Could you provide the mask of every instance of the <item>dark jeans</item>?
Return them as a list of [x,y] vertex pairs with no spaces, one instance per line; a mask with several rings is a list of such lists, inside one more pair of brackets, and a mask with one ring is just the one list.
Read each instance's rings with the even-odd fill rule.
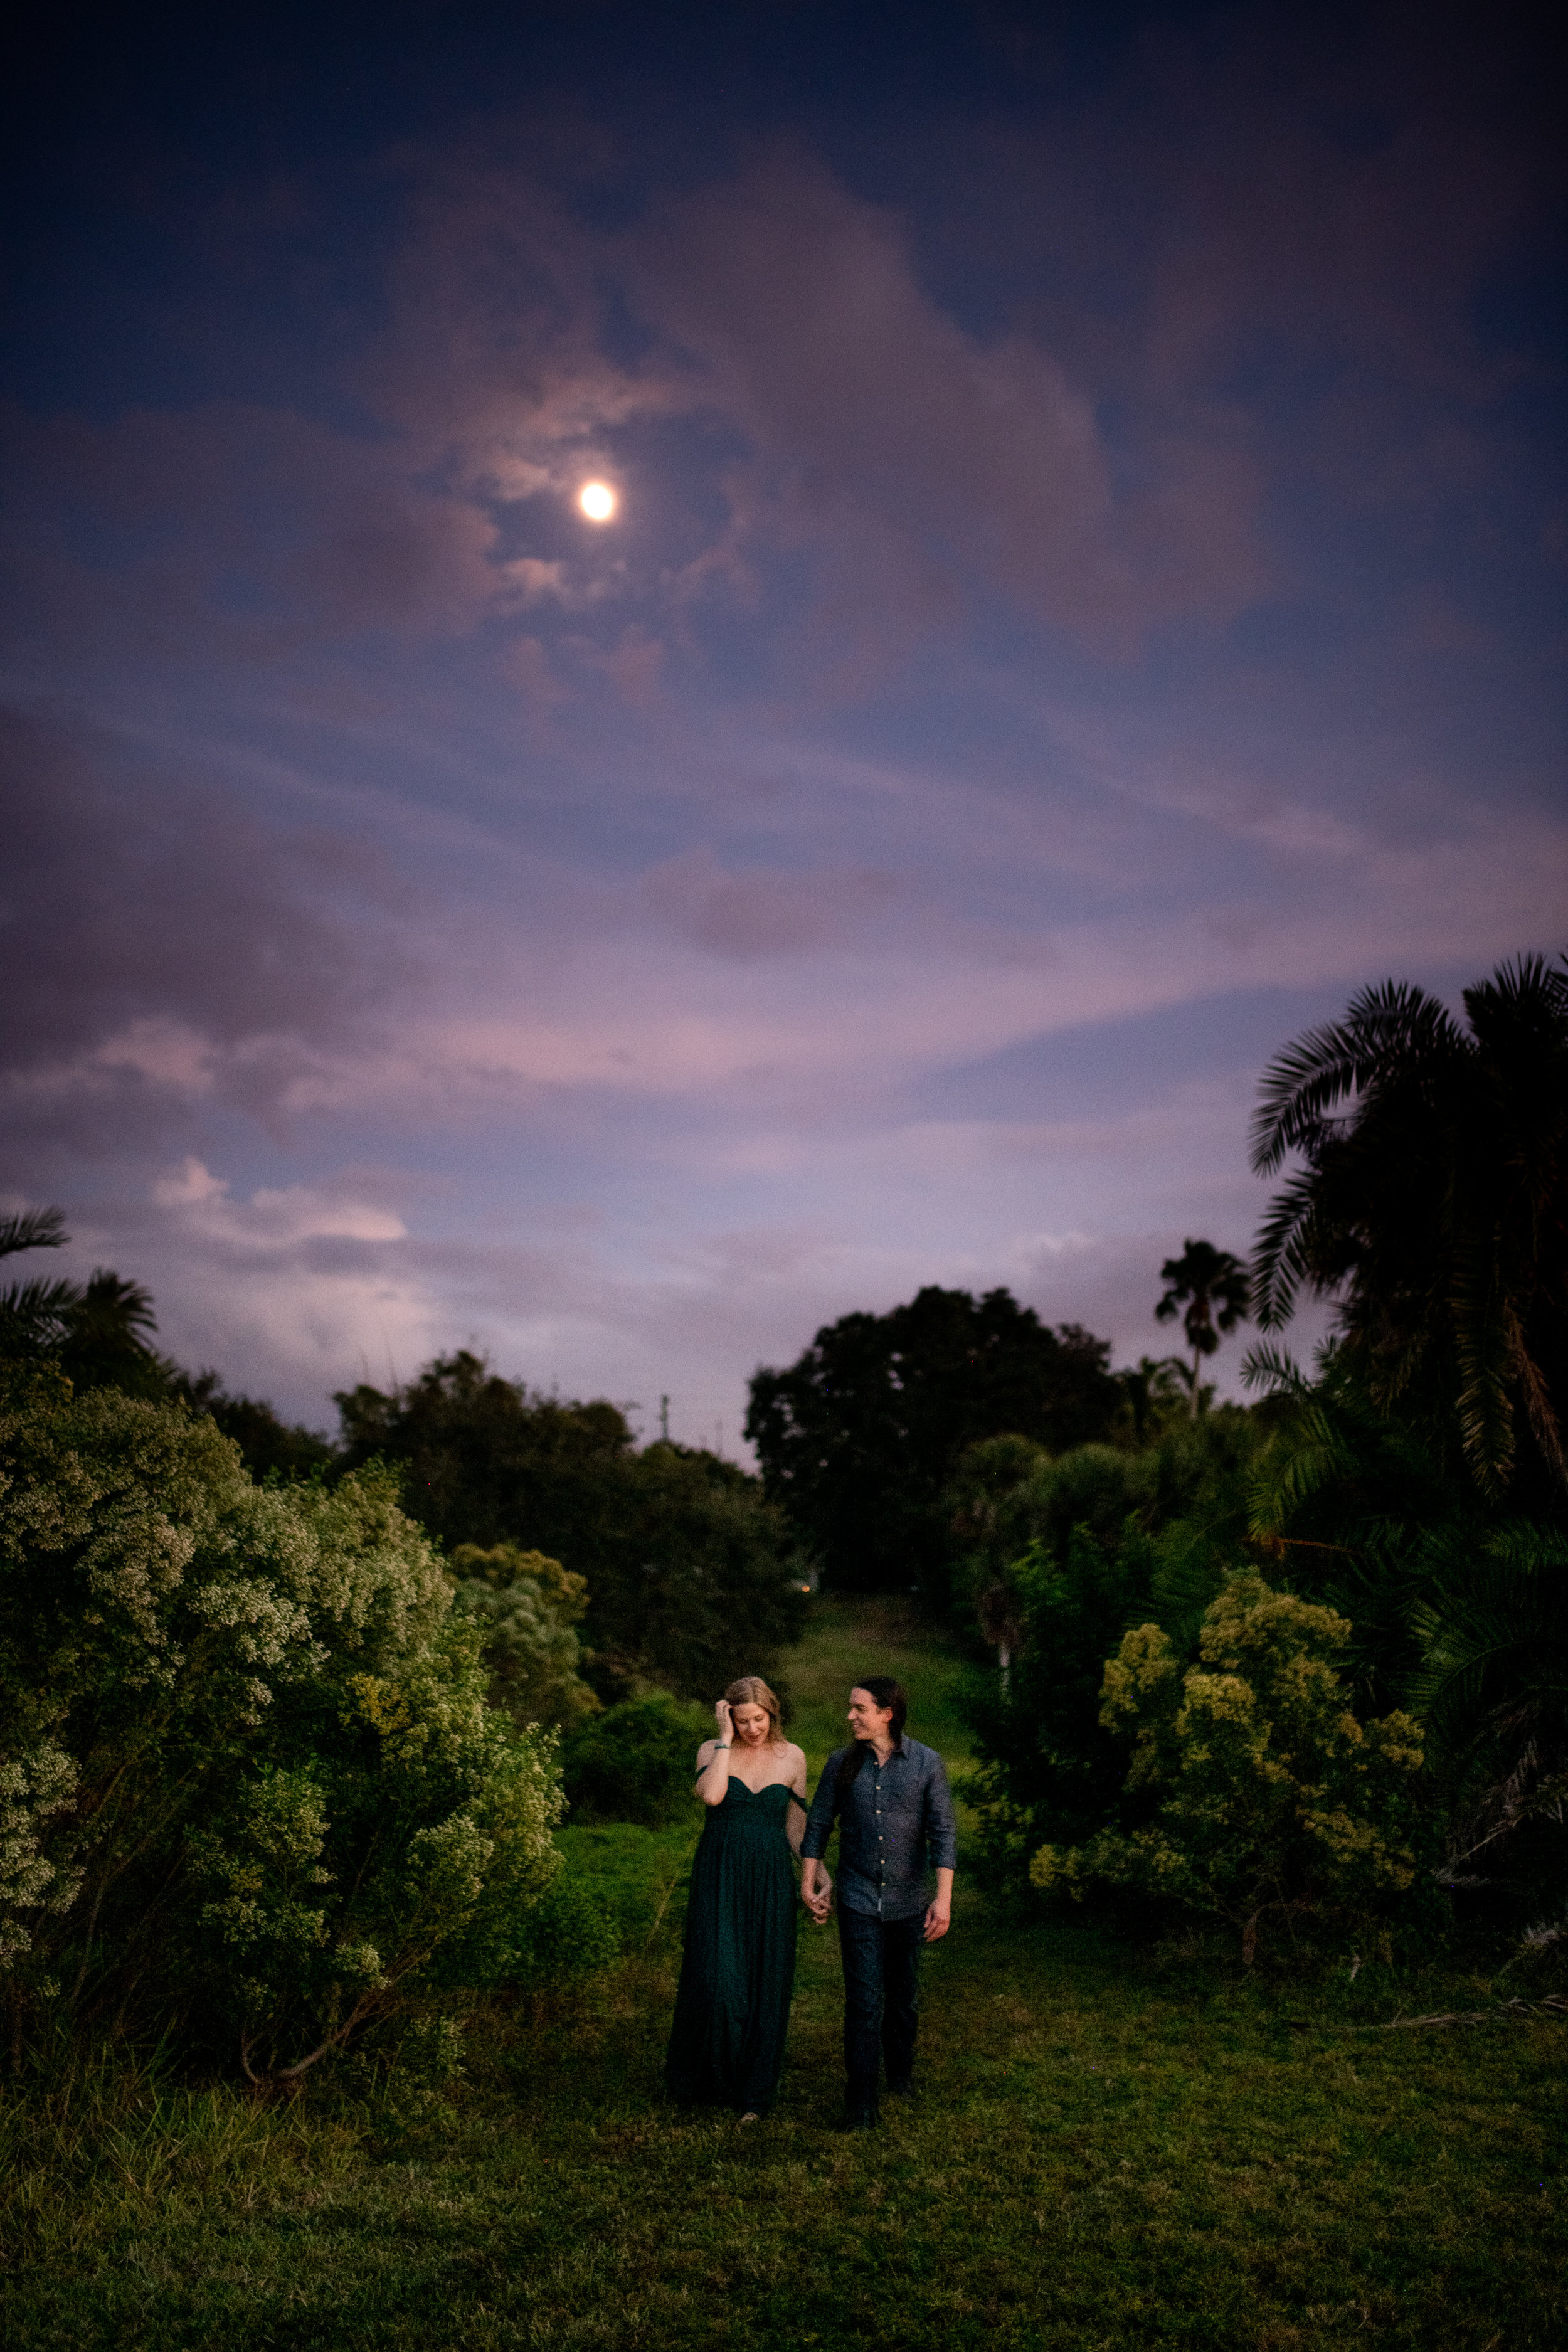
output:
[[844,2043],[849,2113],[868,2116],[876,2109],[879,2057],[885,2059],[889,2087],[904,2088],[910,2079],[918,2025],[918,1967],[923,1939],[924,1914],[891,1922],[841,1907],[837,1913],[845,1987]]

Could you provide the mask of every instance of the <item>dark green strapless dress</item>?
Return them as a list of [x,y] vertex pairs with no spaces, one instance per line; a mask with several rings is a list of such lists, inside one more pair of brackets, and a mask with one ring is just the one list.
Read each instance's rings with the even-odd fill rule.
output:
[[727,2105],[740,2113],[766,2111],[774,2096],[785,2043],[795,1957],[796,1895],[785,1826],[793,1792],[780,1784],[754,1792],[732,1776],[723,1803],[710,1809],[691,1871],[683,1961],[666,2067],[668,2089],[679,2101]]

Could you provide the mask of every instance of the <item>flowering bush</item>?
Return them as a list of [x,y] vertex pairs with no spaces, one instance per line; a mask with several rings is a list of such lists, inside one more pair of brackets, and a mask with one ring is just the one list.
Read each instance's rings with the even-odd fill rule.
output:
[[1241,1930],[1243,1962],[1250,1966],[1265,1916],[1333,1912],[1373,1918],[1412,1886],[1417,1866],[1412,1784],[1422,1760],[1420,1727],[1403,1713],[1358,1723],[1333,1662],[1352,1631],[1343,1617],[1272,1590],[1256,1574],[1235,1574],[1206,1612],[1199,1641],[1200,1662],[1184,1674],[1168,1636],[1152,1623],[1128,1633],[1104,1672],[1101,1724],[1134,1735],[1123,1822],[1074,1848],[1041,1847],[1029,1867],[1034,1884],[1079,1895],[1094,1882],[1164,1898],[1226,1918]]
[[183,2021],[189,2031],[220,2037],[258,2080],[294,2077],[370,2021],[506,1977],[525,1911],[558,1866],[551,1832],[563,1809],[551,1734],[521,1732],[487,1704],[479,1627],[453,1613],[451,1584],[423,1533],[398,1509],[395,1481],[374,1468],[326,1486],[258,1488],[212,1421],[105,1389],[77,1397],[47,1378],[15,1390],[0,1407],[0,1978],[9,1983],[14,2038],[46,2007],[80,2022]]
[[491,1702],[505,1708],[520,1724],[544,1724],[566,1730],[599,1708],[599,1699],[578,1673],[583,1653],[574,1629],[588,1607],[587,1580],[538,1551],[508,1542],[487,1549],[466,1544],[453,1548],[449,1568],[458,1579],[454,1606],[480,1624]]

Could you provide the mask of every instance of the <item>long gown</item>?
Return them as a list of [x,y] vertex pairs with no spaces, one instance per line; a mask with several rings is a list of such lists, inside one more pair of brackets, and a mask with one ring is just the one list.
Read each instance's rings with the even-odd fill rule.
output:
[[754,1792],[731,1775],[723,1802],[710,1809],[690,1878],[682,1968],[666,2065],[667,2087],[679,2101],[726,2105],[741,2113],[766,2111],[774,2095],[784,2050],[795,1958],[795,1889],[785,1825],[789,1803],[800,1801],[784,1784],[774,1784]]

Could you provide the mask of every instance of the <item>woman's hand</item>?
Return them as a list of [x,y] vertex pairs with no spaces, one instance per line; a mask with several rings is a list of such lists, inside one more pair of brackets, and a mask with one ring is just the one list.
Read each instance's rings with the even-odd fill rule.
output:
[[731,1742],[733,1736],[732,1716],[730,1702],[721,1698],[716,1703],[714,1711],[718,1727],[718,1738],[722,1742]]

